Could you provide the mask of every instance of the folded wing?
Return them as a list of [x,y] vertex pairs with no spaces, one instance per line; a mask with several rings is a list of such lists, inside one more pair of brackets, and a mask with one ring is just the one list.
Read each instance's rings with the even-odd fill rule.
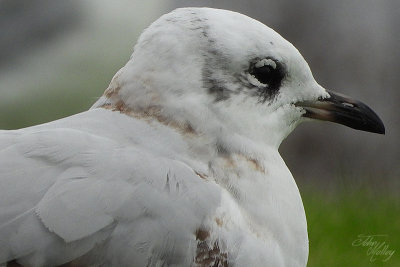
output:
[[192,246],[194,252],[195,232],[207,215],[213,212],[218,204],[218,188],[214,183],[205,181],[198,176],[186,164],[174,159],[155,155],[134,142],[130,145],[120,143],[113,139],[73,128],[50,127],[32,128],[15,131],[0,131],[0,248],[0,264],[17,258],[19,262],[37,265],[56,265],[71,261],[86,254],[99,244],[106,243],[108,253],[114,254],[107,259],[115,257],[115,263],[121,258],[131,257],[136,260],[141,259],[147,264],[151,255],[155,255],[167,262],[190,257],[178,254]]

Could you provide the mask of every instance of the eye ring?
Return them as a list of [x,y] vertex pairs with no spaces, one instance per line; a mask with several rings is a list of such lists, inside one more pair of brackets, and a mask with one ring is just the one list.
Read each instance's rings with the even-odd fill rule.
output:
[[270,95],[279,90],[283,79],[285,76],[284,68],[280,62],[274,59],[266,57],[268,58],[258,59],[254,60],[250,65],[248,72],[248,78],[249,82],[255,86],[267,91],[268,95]]

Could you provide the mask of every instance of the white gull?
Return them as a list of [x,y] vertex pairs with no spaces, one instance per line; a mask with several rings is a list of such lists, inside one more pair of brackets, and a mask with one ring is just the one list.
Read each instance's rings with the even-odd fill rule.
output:
[[89,111],[41,125],[18,130],[0,132],[0,262],[34,266],[54,266],[66,263],[77,266],[306,266],[308,254],[308,243],[306,217],[297,185],[278,151],[279,143],[302,121],[312,119],[335,121],[360,130],[383,133],[383,124],[372,110],[362,103],[324,89],[314,79],[308,65],[296,48],[267,26],[240,13],[206,8],[182,8],[162,16],[142,34],[129,61],[115,76],[104,94]]

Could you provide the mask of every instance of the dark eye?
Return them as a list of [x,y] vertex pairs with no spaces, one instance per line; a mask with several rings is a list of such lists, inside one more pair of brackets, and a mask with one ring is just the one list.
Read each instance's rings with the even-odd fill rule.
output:
[[284,77],[284,72],[281,65],[278,61],[268,58],[264,58],[266,59],[258,60],[250,65],[249,72],[249,82],[258,87],[267,89],[271,93],[279,90],[282,81]]

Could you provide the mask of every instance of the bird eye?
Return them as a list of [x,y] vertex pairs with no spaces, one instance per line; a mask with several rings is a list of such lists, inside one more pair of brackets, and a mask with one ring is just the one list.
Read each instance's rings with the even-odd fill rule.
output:
[[275,60],[268,58],[264,58],[266,59],[259,60],[251,64],[249,70],[249,79],[250,83],[258,87],[266,88],[270,91],[278,91],[282,81],[284,77],[284,72],[282,67],[280,63]]

